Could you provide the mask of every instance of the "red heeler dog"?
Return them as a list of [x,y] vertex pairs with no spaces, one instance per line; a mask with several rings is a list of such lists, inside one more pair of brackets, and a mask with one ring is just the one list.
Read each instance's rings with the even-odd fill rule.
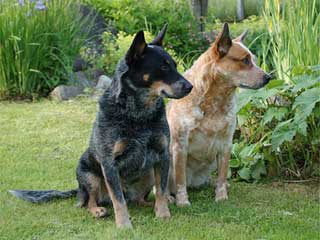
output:
[[237,87],[255,89],[259,89],[268,83],[272,77],[255,64],[253,54],[244,46],[242,42],[247,32],[245,32],[235,39],[230,38],[228,24],[224,24],[223,29],[210,48],[199,57],[190,69],[185,72],[184,77],[194,85],[191,95],[179,100],[171,100],[167,112],[171,135],[170,149],[172,157],[172,165],[170,191],[176,195],[176,205],[181,206],[190,204],[187,193],[187,187],[197,187],[208,182],[210,174],[217,168],[218,172],[218,178],[216,182],[215,197],[216,201],[228,199],[227,190],[227,175],[233,137],[236,125],[236,111],[237,107],[236,94]]

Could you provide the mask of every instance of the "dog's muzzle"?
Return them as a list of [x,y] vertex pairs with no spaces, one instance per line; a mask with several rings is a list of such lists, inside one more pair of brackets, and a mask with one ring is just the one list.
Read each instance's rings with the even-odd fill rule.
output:
[[191,83],[186,80],[186,79],[181,77],[181,78],[172,84],[170,85],[172,89],[173,95],[174,96],[169,96],[170,98],[174,98],[178,99],[183,97],[187,95],[191,92],[193,87]]
[[239,88],[240,86],[240,88],[251,89],[259,89],[263,87],[269,83],[271,79],[273,79],[272,75],[266,73],[266,75],[265,73],[262,79],[262,82],[259,84],[254,86],[250,86],[245,84],[240,84]]

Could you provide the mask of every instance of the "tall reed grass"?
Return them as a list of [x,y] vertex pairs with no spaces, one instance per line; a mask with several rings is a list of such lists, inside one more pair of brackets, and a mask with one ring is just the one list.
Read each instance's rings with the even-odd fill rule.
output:
[[88,20],[81,18],[77,1],[67,0],[45,1],[45,7],[37,6],[37,1],[24,1],[2,0],[0,4],[0,98],[9,97],[29,97],[48,94],[47,93],[53,88],[59,84],[66,82],[72,66],[73,61],[84,41],[85,33],[81,31],[82,27]]
[[270,54],[273,67],[276,71],[280,79],[290,82],[293,75],[298,74],[308,69],[308,67],[320,64],[320,16],[319,12],[320,4],[318,0],[292,0],[288,1],[272,0],[265,1],[265,10],[263,14],[266,24],[269,36],[268,43],[266,43],[266,53]]

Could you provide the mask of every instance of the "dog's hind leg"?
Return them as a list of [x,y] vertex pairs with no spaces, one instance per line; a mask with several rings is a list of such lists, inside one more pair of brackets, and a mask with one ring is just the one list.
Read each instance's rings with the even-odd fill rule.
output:
[[87,206],[88,201],[89,197],[87,192],[85,188],[80,185],[79,186],[78,192],[77,194],[78,202],[76,206],[80,208],[83,207]]
[[88,209],[93,215],[95,217],[99,218],[104,217],[108,215],[106,208],[97,206],[101,182],[101,178],[90,172],[86,171],[82,171],[80,167],[78,167],[77,172],[77,177],[79,184],[78,199],[79,201],[77,205],[79,207],[88,207]]
[[216,183],[215,196],[215,201],[219,201],[226,200],[228,199],[227,188],[228,187],[227,178],[229,162],[230,158],[230,154],[231,154],[229,149],[225,149],[225,152],[220,154],[218,154],[218,178]]
[[87,173],[86,175],[87,181],[87,189],[89,198],[88,199],[88,208],[94,217],[100,218],[104,217],[108,215],[107,210],[106,208],[102,207],[98,207],[97,203],[99,199],[98,200],[100,190],[101,178],[91,173]]

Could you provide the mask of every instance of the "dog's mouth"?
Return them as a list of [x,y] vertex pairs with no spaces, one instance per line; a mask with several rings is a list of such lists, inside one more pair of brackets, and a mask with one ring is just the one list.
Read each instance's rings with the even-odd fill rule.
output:
[[168,94],[165,90],[161,90],[160,93],[160,97],[167,98],[175,99],[179,99],[189,94],[190,91],[183,92],[172,94]]
[[240,84],[239,86],[240,88],[249,89],[258,89],[256,87],[252,87],[245,84]]
[[161,90],[160,93],[160,97],[167,98],[177,99],[181,97],[173,95],[167,93],[165,90]]
[[169,94],[166,93],[165,90],[161,90],[160,92],[160,96],[166,98],[170,98]]
[[240,88],[247,89],[251,89],[256,90],[261,88],[265,86],[267,83],[263,83],[255,86],[250,86],[246,84],[242,84],[242,82],[239,86]]

